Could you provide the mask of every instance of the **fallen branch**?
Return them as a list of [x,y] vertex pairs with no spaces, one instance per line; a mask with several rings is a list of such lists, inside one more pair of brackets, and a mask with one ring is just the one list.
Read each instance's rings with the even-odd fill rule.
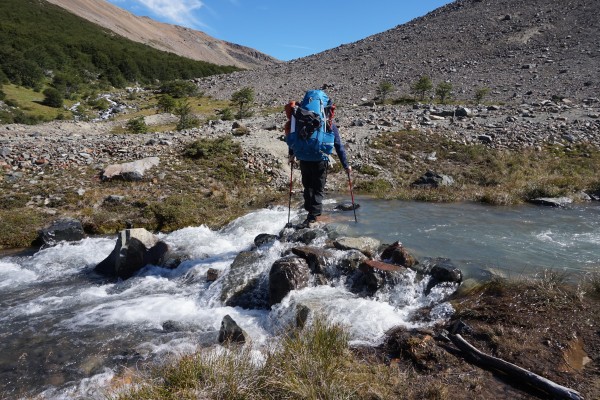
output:
[[553,396],[553,398],[564,399],[583,400],[583,398],[578,392],[555,383],[543,377],[516,365],[495,357],[486,354],[480,351],[469,343],[458,334],[449,334],[448,337],[460,350],[473,358],[475,362],[486,368],[500,371],[511,377],[526,383],[540,390]]

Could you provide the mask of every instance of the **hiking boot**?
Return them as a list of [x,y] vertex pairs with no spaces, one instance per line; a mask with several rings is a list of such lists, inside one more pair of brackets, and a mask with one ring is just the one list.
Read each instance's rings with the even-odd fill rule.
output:
[[315,215],[309,214],[308,215],[307,217],[301,225],[303,227],[309,228],[312,225],[317,221],[317,217]]

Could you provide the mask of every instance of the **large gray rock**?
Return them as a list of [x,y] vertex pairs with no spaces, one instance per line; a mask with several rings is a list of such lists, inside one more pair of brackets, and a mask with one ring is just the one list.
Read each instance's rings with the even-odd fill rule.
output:
[[137,228],[133,229],[125,229],[119,233],[115,247],[109,256],[97,265],[93,271],[108,276],[126,279],[132,276],[142,268],[147,265],[161,265],[169,249],[168,245],[160,240],[150,232],[142,228]]
[[312,273],[323,273],[325,270],[329,260],[331,260],[334,256],[331,251],[320,247],[305,246],[295,247],[290,250],[295,255],[305,260],[310,269]]
[[425,174],[412,183],[412,186],[436,188],[442,186],[450,186],[454,184],[454,179],[448,175],[438,174],[428,170]]
[[243,330],[228,314],[222,320],[218,338],[219,343],[245,343],[247,334]]
[[77,241],[83,239],[85,235],[81,222],[79,220],[71,218],[64,218],[54,222],[50,225],[40,230],[37,242],[41,245],[48,246],[52,246],[62,241]]
[[266,275],[268,268],[263,262],[264,256],[255,251],[242,251],[236,257],[230,266],[228,272],[224,274],[223,279],[220,299],[226,305],[232,307],[240,307],[248,309],[263,309],[268,307],[268,279]]
[[461,283],[463,279],[463,273],[449,258],[426,258],[419,267],[421,271],[420,272],[431,276],[431,277],[425,290],[426,295],[435,286],[442,283]]
[[564,207],[570,204],[574,201],[570,198],[568,197],[559,197],[557,198],[537,198],[530,200],[531,203],[539,205],[555,207]]
[[336,249],[343,250],[356,250],[360,251],[368,257],[372,257],[376,252],[381,243],[377,239],[369,237],[340,237],[334,241],[334,245]]
[[159,157],[149,157],[146,158],[126,163],[109,165],[104,171],[102,177],[104,179],[110,179],[118,177],[128,181],[138,181],[142,179],[146,171],[151,168],[159,165]]
[[306,261],[301,258],[292,256],[283,258],[276,261],[272,266],[269,275],[269,305],[271,306],[280,302],[290,291],[304,288],[308,286],[310,274],[310,270]]
[[356,203],[343,203],[334,207],[335,210],[344,211],[352,211],[359,208],[360,206],[360,204]]

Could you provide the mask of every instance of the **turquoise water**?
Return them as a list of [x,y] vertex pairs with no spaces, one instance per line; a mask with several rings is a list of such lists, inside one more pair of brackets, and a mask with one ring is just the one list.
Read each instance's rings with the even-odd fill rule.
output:
[[[400,201],[394,200],[386,201],[367,198],[356,198],[358,204],[356,224],[352,211],[332,214],[334,220],[348,229],[348,235],[374,236],[387,244],[398,240],[418,257],[442,257],[449,258],[466,268],[467,272],[476,273],[479,268],[493,268],[502,270],[509,274],[531,274],[543,269],[558,269],[573,272],[581,272],[600,269],[600,203],[591,203],[563,208],[556,208],[527,205],[511,207],[501,207],[467,203],[439,204]],[[346,203],[349,199],[337,199]]]

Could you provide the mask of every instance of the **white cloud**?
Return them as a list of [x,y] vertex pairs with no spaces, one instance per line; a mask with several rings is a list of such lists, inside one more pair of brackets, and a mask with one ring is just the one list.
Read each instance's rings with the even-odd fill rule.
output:
[[194,11],[201,9],[205,4],[199,0],[135,0],[150,9],[153,13],[166,19],[176,24],[184,26],[195,26],[204,25],[193,15]]

